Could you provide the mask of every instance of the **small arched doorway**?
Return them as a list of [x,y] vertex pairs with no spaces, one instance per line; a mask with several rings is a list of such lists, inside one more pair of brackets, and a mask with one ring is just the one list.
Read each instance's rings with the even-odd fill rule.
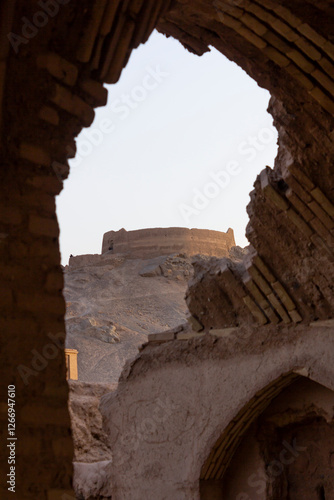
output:
[[334,392],[302,376],[291,373],[277,380],[255,395],[250,402],[229,425],[215,445],[201,471],[200,490],[200,500],[326,500],[334,498],[334,421],[333,416]]

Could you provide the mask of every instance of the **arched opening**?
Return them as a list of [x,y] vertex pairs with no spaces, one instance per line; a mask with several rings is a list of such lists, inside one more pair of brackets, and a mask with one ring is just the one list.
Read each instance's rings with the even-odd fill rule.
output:
[[[291,2],[270,0],[249,2],[168,1],[105,1],[73,3],[67,0],[32,2],[6,0],[1,5],[1,67],[0,80],[2,137],[1,178],[2,197],[0,238],[3,261],[0,280],[3,284],[1,326],[4,334],[2,383],[5,391],[14,383],[17,387],[17,412],[21,454],[17,464],[21,479],[17,484],[17,495],[29,498],[58,498],[71,491],[72,444],[70,435],[63,346],[65,309],[62,295],[63,281],[58,248],[58,226],[55,213],[55,197],[63,187],[62,181],[68,174],[68,147],[82,128],[91,125],[95,108],[106,98],[101,83],[116,82],[134,47],[146,41],[155,25],[165,33],[178,39],[195,54],[203,54],[210,44],[236,62],[274,96],[271,108],[280,132],[280,154],[276,162],[277,186],[283,188],[283,209],[268,209],[269,202],[258,185],[252,200],[250,234],[259,253],[276,271],[274,284],[280,285],[279,279],[296,294],[296,301],[303,306],[305,322],[333,317],[333,258],[332,253],[333,185],[333,59],[334,49],[331,36],[330,1]],[[285,200],[287,184],[281,179],[290,177],[290,196],[299,207]],[[62,356],[50,357],[50,338]],[[326,485],[318,483],[318,497],[326,496]],[[266,190],[282,205],[271,186]],[[44,352],[48,353],[42,364],[37,362]],[[294,186],[304,199],[300,204]],[[307,210],[309,202],[316,212]]]
[[200,490],[201,500],[301,500],[306,498],[313,500],[332,497],[334,489],[333,475],[334,433],[333,411],[334,393],[321,385],[295,373],[290,373],[277,380],[255,395],[246,407],[232,421],[214,447],[201,471]]
[[244,248],[248,243],[244,233],[248,219],[246,208],[256,175],[267,165],[273,168],[277,150],[277,132],[272,123],[272,117],[267,111],[270,95],[241,69],[213,47],[200,57],[190,53],[176,40],[167,38],[155,31],[146,43],[133,52],[119,82],[106,87],[109,94],[108,103],[96,111],[95,120],[89,129],[84,129],[76,141],[76,156],[70,163],[70,174],[57,201],[57,210],[61,231],[60,240],[63,266],[67,264],[69,255],[95,254],[100,252],[102,236],[106,231],[124,229],[131,230],[159,227],[182,227],[226,231],[230,226],[234,230],[236,243]]

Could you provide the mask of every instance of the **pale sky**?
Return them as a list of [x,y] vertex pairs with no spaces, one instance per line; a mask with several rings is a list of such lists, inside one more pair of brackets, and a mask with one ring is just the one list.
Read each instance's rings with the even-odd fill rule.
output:
[[71,172],[63,191],[57,199],[57,212],[61,230],[60,241],[63,265],[67,264],[69,255],[101,253],[103,233],[124,228],[128,230],[156,227],[185,227],[226,231],[230,227],[234,228],[237,245],[246,246],[245,230],[248,219],[246,208],[256,175],[267,165],[273,166],[277,150],[277,133],[272,124],[272,118],[266,111],[270,96],[268,92],[260,88],[245,72],[214,49],[200,57],[191,54],[178,42],[154,32],[147,43],[135,50],[117,85],[109,86],[108,106],[98,109],[92,126],[81,133],[77,140],[78,151],[76,159],[70,161]]

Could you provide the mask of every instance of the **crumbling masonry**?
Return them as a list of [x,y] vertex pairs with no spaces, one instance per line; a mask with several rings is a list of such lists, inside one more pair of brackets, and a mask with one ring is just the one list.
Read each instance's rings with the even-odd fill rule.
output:
[[[334,71],[333,4],[328,0],[47,0],[2,0],[0,8],[0,86],[1,172],[0,243],[1,261],[2,401],[6,401],[8,384],[17,385],[16,423],[21,445],[17,454],[17,498],[51,500],[71,497],[72,453],[64,357],[59,339],[64,339],[64,306],[55,201],[68,174],[67,159],[75,154],[75,136],[94,121],[94,107],[106,105],[107,93],[102,83],[116,83],[134,48],[146,41],[154,28],[179,40],[188,50],[201,56],[212,44],[271,93],[269,109],[279,133],[279,150],[274,170],[264,169],[256,180],[248,210],[247,235],[253,249],[242,266],[217,261],[197,266],[195,278],[189,287],[187,303],[201,333],[191,340],[148,343],[135,363],[124,372],[117,396],[104,402],[103,408],[115,456],[111,477],[114,500],[236,498],[233,482],[239,473],[233,460],[252,424],[264,419],[252,436],[259,460],[269,461],[280,454],[279,444],[290,439],[292,426],[305,437],[310,431],[330,458],[311,453],[327,464],[323,474],[303,492],[292,465],[265,487],[261,498],[285,498],[288,486],[296,498],[320,499],[334,496],[328,468],[332,458],[332,415],[327,407],[328,394],[319,395],[324,388],[334,390],[333,355],[333,284],[334,192],[333,159]],[[134,418],[131,412],[137,406],[137,418],[146,418],[158,393],[170,406],[170,418],[157,428],[154,439],[141,439],[135,450],[126,438]],[[305,398],[290,417],[275,423],[281,436],[270,430],[272,400],[305,380]],[[7,405],[1,404],[2,436],[7,437]],[[255,490],[236,492],[243,498],[251,497]],[[8,498],[7,484],[2,484],[1,498]],[[148,404],[135,405],[139,392]],[[50,343],[57,347],[59,355],[51,354]],[[38,355],[49,361],[42,367]],[[281,400],[280,413],[288,412]]]

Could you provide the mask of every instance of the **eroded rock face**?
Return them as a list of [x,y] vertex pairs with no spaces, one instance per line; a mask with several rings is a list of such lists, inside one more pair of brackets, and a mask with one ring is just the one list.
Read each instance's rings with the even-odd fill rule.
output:
[[109,470],[111,465],[111,461],[103,461],[91,464],[76,462],[74,462],[74,488],[76,492],[77,498],[86,499],[111,500],[111,484],[108,475]]
[[170,329],[185,321],[187,309],[184,299],[187,280],[192,272],[191,259],[185,256],[160,257],[156,259],[127,259],[117,256],[96,256],[95,262],[85,265],[85,259],[79,257],[77,263],[74,258],[65,270],[65,288],[64,292],[67,303],[66,325],[67,329],[67,346],[79,350],[78,359],[79,380],[98,383],[116,383],[126,360],[136,355],[140,345],[147,341],[147,334]]
[[75,462],[88,463],[107,461],[111,460],[111,452],[107,441],[107,437],[105,433],[102,429],[102,417],[99,408],[100,400],[102,396],[115,390],[116,385],[106,384],[85,383],[76,381],[69,381],[70,394],[69,403],[69,407],[71,419],[74,447],[75,452],[74,457]]
[[112,393],[115,389],[115,385],[87,383],[75,381],[69,381],[69,408],[71,419],[72,433],[74,448],[74,488],[77,498],[88,500],[94,498],[101,500],[110,499],[111,497],[110,481],[108,479],[110,466],[112,461],[112,455],[106,434],[103,429],[102,424],[102,416],[99,408],[100,400],[103,395]]

